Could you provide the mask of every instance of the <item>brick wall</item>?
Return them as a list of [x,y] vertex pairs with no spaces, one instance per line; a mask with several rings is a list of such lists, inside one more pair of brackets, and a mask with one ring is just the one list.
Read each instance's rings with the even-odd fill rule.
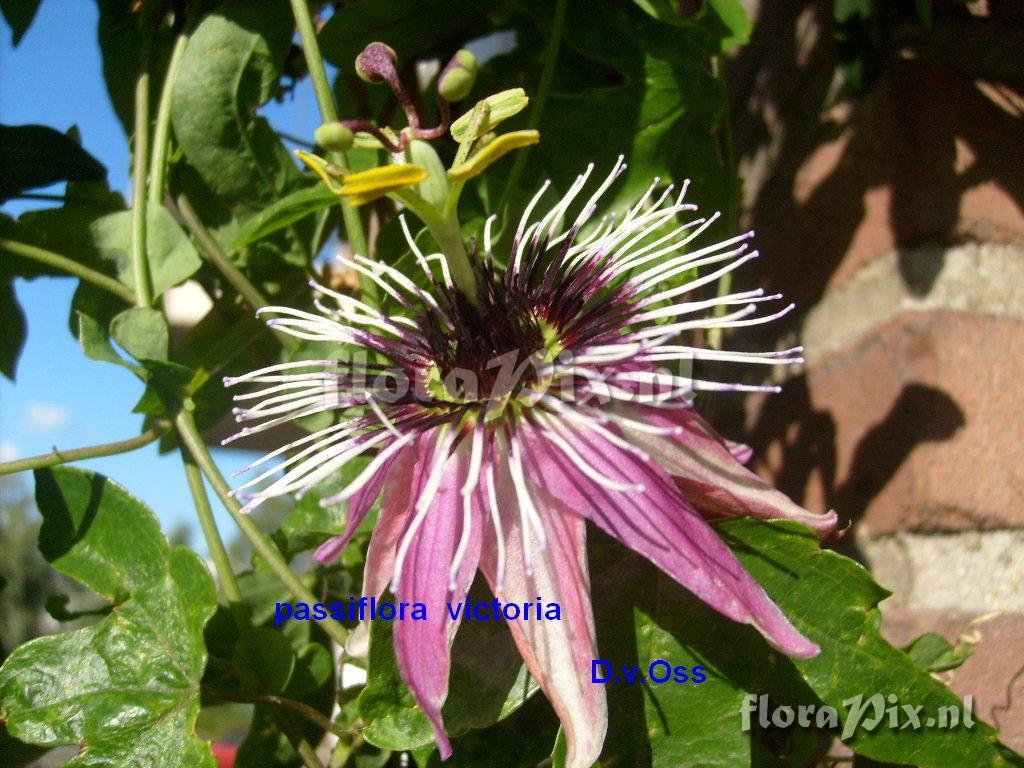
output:
[[800,303],[801,315],[772,344],[800,336],[808,364],[785,381],[783,394],[749,400],[738,424],[757,451],[758,470],[811,509],[835,508],[853,526],[837,548],[864,561],[895,595],[883,604],[884,632],[901,645],[927,630],[978,642],[973,658],[947,677],[957,694],[975,694],[976,712],[1000,728],[1007,743],[1024,750],[1024,163],[1024,100],[1017,86],[929,60],[893,59],[867,93],[845,99],[835,73],[830,2],[763,3],[754,39],[730,65],[734,128],[745,185],[745,218],[758,232],[758,246],[764,253],[762,279]]

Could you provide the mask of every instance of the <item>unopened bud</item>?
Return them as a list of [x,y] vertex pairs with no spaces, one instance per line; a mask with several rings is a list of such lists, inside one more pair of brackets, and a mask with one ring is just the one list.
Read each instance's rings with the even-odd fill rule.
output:
[[334,121],[320,125],[316,130],[314,136],[316,144],[329,152],[342,152],[347,150],[352,146],[354,139],[353,132],[341,122]]
[[381,42],[374,42],[367,45],[357,57],[355,63],[355,69],[358,76],[368,83],[379,83],[391,79],[396,76],[397,55],[391,47]]
[[438,81],[438,92],[442,98],[450,102],[457,102],[467,97],[473,86],[478,70],[476,58],[470,51],[463,49],[457,52],[443,70]]

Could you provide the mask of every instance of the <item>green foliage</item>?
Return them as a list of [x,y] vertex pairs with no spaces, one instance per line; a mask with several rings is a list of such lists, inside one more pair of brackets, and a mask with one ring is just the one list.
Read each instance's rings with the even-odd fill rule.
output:
[[14,381],[19,357],[24,344],[26,333],[26,323],[24,314],[17,300],[13,287],[12,281],[0,282],[0,372],[10,380]]
[[[368,254],[429,289],[402,234],[395,198],[366,199],[354,218],[313,174],[303,174],[260,109],[322,64],[308,39],[296,39],[292,3],[282,0],[174,4],[99,0],[99,38],[108,93],[134,152],[137,116],[169,144],[136,159],[141,169],[166,156],[158,189],[147,189],[146,243],[134,243],[133,212],[106,184],[104,169],[69,135],[39,126],[0,127],[0,201],[51,183],[67,181],[63,204],[0,219],[0,238],[61,257],[16,248],[0,260],[0,373],[13,379],[27,331],[12,282],[75,273],[81,280],[69,310],[71,329],[99,377],[129,370],[144,385],[135,409],[149,425],[193,419],[204,433],[221,424],[233,402],[219,378],[279,362],[345,358],[350,348],[318,340],[285,345],[255,318],[252,305],[266,303],[311,310],[310,277],[373,305],[373,293],[316,259],[327,242],[359,240],[353,220],[369,226]],[[36,472],[41,557],[25,554],[32,522],[6,511],[2,530],[3,642],[12,646],[38,633],[43,609],[78,628],[21,643],[0,668],[0,746],[4,764],[23,765],[54,745],[82,745],[69,766],[211,766],[212,754],[195,732],[196,717],[244,702],[251,708],[236,763],[241,768],[302,766],[301,743],[319,744],[329,729],[339,736],[331,768],[382,768],[409,752],[420,767],[441,767],[430,726],[404,684],[395,657],[391,622],[373,626],[369,651],[366,683],[340,690],[338,646],[312,621],[274,626],[276,605],[306,591],[327,603],[356,595],[377,510],[372,508],[338,562],[314,565],[308,551],[346,529],[348,504],[319,506],[367,468],[369,452],[295,499],[261,511],[258,521],[299,580],[286,587],[268,549],[246,550],[242,572],[219,571],[220,595],[196,554],[168,545],[150,511],[113,482],[92,472],[63,468]],[[424,251],[470,243],[493,213],[499,266],[524,200],[547,178],[553,201],[590,162],[600,176],[623,154],[630,168],[594,217],[616,215],[658,176],[665,185],[690,179],[703,216],[722,211],[715,228],[731,235],[738,221],[740,188],[731,147],[726,80],[727,56],[751,39],[752,23],[740,0],[523,3],[506,0],[355,0],[336,4],[316,35],[321,54],[339,69],[333,87],[342,120],[363,119],[361,129],[332,122],[311,139],[331,146],[318,163],[334,178],[378,167],[387,158],[366,131],[402,129],[402,105],[386,88],[357,80],[352,61],[369,41],[387,42],[426,127],[443,116],[420,64],[446,61],[469,44],[481,59],[443,88],[459,102],[439,140],[412,140],[401,160],[425,168],[428,179],[400,191],[413,237]],[[599,766],[799,768],[819,761],[837,736],[855,751],[854,766],[909,764],[930,768],[1023,765],[986,724],[954,728],[847,728],[849,699],[880,693],[931,712],[960,703],[932,674],[961,665],[972,650],[926,634],[900,651],[881,637],[878,604],[887,594],[853,561],[825,551],[799,526],[741,520],[718,527],[741,560],[797,627],[823,649],[814,660],[793,661],[770,648],[754,629],[727,621],[643,560],[591,530],[589,556],[599,656],[616,668],[635,667],[643,683],[607,685],[610,724]],[[452,641],[449,694],[442,713],[455,750],[449,766],[512,768],[565,764],[568,741],[501,621],[465,621]],[[909,27],[931,30],[967,12],[955,0],[840,0],[834,5],[841,58],[854,85],[868,85]],[[742,729],[741,712],[749,696],[764,694],[776,705],[834,707],[841,717],[836,727]],[[194,327],[173,334],[159,298],[188,279],[197,281],[214,306]],[[39,2],[0,2],[16,44],[30,24]],[[131,307],[140,252],[153,286],[153,304]],[[652,662],[687,668],[687,682],[650,680]],[[321,411],[295,422],[308,431],[335,424],[339,415]],[[97,593],[92,604],[56,580],[58,571]],[[136,94],[149,82],[149,115],[135,116]],[[482,579],[476,579],[472,600],[492,599]],[[184,432],[169,431],[160,447],[171,450]],[[393,296],[375,306],[388,314]]]
[[11,29],[12,45],[17,46],[26,33],[34,18],[42,0],[0,0],[0,11]]
[[31,189],[48,186],[60,181],[92,181],[105,179],[106,169],[72,138],[51,128],[39,125],[6,126],[0,124],[0,167],[4,167],[4,174],[0,178],[0,202]]
[[40,536],[40,550],[53,567],[83,583],[112,602],[113,612],[94,626],[33,640],[13,651],[0,670],[0,709],[11,733],[24,742],[46,746],[84,743],[86,748],[68,765],[83,766],[143,764],[158,766],[213,766],[210,749],[193,735],[192,728],[199,706],[199,681],[207,658],[201,629],[214,607],[214,587],[204,564],[194,553],[182,548],[169,549],[152,513],[124,490],[99,474],[66,468],[36,472],[36,501],[44,520]]
[[287,3],[282,0],[234,0],[204,20],[193,35],[183,57],[172,95],[172,117],[175,135],[189,161],[210,188],[231,207],[252,214],[294,190],[301,177],[290,157],[264,118],[254,116],[255,110],[273,95],[291,39],[292,27],[280,22],[291,14]]

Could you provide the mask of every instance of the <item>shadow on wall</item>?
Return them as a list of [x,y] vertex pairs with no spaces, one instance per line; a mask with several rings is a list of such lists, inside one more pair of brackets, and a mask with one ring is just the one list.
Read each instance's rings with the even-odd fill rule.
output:
[[[835,423],[829,412],[815,410],[810,400],[805,375],[788,381],[781,393],[767,400],[750,435],[750,443],[757,456],[766,456],[770,446],[781,446],[781,457],[773,457],[773,478],[776,486],[794,499],[802,499],[813,480],[820,482],[826,506],[839,512],[841,525],[854,523],[862,517],[870,504],[897,472],[918,444],[948,440],[966,423],[963,411],[949,395],[939,389],[916,383],[906,384],[883,419],[870,427],[856,446],[848,471],[842,479],[837,478],[836,435]],[[863,561],[852,537],[848,536],[835,543],[835,549]]]
[[737,145],[748,171],[747,182],[755,196],[748,214],[762,250],[773,257],[764,262],[767,280],[805,306],[817,299],[830,281],[844,278],[880,252],[934,241],[949,243],[967,239],[1011,241],[1024,218],[1019,201],[1024,199],[1024,169],[1006,160],[1009,149],[1024,144],[1024,98],[1006,86],[976,80],[975,76],[923,60],[892,59],[870,91],[859,102],[833,102],[835,54],[832,23],[832,1],[762,4],[751,42],[730,66]]

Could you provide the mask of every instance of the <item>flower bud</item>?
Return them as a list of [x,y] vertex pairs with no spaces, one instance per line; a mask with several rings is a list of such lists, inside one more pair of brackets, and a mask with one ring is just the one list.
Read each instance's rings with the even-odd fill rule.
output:
[[390,80],[397,76],[396,64],[397,56],[394,50],[389,46],[380,42],[374,42],[367,45],[357,57],[355,63],[355,69],[358,76],[368,83],[378,83]]
[[438,81],[438,92],[442,98],[450,102],[458,102],[465,98],[473,87],[478,70],[477,63],[475,57],[470,51],[463,49],[457,52],[443,70]]
[[334,121],[320,125],[316,130],[314,136],[316,144],[329,152],[342,152],[347,150],[352,146],[354,139],[353,132],[341,122]]

